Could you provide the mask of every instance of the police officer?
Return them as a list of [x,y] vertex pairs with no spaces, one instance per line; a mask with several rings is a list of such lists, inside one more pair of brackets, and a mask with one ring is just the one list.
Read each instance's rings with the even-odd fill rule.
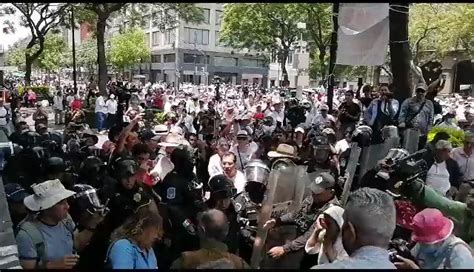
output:
[[229,222],[229,231],[226,238],[225,242],[228,247],[229,252],[237,255],[239,243],[240,227],[237,218],[237,213],[233,203],[232,198],[236,190],[234,189],[232,181],[223,175],[216,175],[209,180],[210,197],[208,201],[206,201],[207,207],[210,209],[216,209],[220,210],[224,212]]
[[189,151],[184,148],[177,148],[170,154],[170,159],[174,166],[174,169],[166,175],[161,183],[157,184],[156,188],[161,198],[163,204],[166,205],[166,215],[162,215],[170,225],[164,224],[165,234],[165,239],[170,239],[170,247],[168,250],[168,265],[179,256],[182,251],[190,251],[199,249],[199,240],[196,230],[196,217],[199,212],[205,209],[201,198],[199,198],[195,192],[199,184],[193,172],[193,165],[191,156]]
[[296,148],[290,145],[286,144],[279,144],[276,150],[277,151],[272,151],[268,152],[267,156],[271,159],[271,165],[270,170],[277,169],[282,169],[295,166],[296,164],[295,162],[298,160]]
[[292,254],[291,259],[293,263],[289,264],[293,267],[298,268],[301,261],[304,255],[304,248],[307,241],[314,230],[316,218],[329,207],[332,205],[339,205],[339,202],[336,197],[334,188],[336,184],[334,177],[327,172],[323,172],[317,176],[310,186],[311,192],[312,194],[304,200],[301,208],[294,212],[291,212],[280,217],[271,219],[265,223],[264,228],[269,229],[275,226],[279,226],[283,224],[294,224],[297,228],[297,238],[288,242],[281,246],[276,246],[270,249],[268,253],[272,258],[279,258],[285,255]]
[[89,156],[82,162],[78,172],[78,182],[90,185],[95,188],[101,188],[103,183],[104,173],[104,169],[103,169],[105,165],[101,159],[97,157],[93,156]]

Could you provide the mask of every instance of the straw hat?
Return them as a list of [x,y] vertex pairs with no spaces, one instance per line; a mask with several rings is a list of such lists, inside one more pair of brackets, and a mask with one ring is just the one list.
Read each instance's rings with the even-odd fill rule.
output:
[[296,150],[293,146],[286,144],[279,144],[276,151],[271,151],[267,153],[268,157],[273,158],[297,158],[297,155]]
[[61,201],[70,197],[74,195],[75,192],[68,190],[67,191],[58,179],[54,180],[49,180],[39,184],[34,184],[31,186],[33,190],[34,194],[29,196],[24,199],[24,205],[30,210],[35,212],[44,210],[48,209],[52,207]]
[[171,134],[168,134],[164,142],[159,143],[160,146],[165,147],[179,147],[182,143],[181,137],[178,135],[173,133],[169,133]]

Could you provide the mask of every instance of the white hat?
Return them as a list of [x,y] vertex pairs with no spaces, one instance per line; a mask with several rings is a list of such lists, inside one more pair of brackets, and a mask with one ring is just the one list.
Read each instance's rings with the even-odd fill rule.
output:
[[276,151],[271,151],[267,153],[268,157],[273,158],[278,158],[282,157],[291,158],[297,158],[297,154],[296,150],[293,146],[286,144],[279,144]]
[[30,187],[33,189],[34,194],[29,196],[24,199],[24,205],[30,210],[35,212],[44,210],[48,209],[52,207],[61,201],[70,197],[74,195],[75,192],[68,190],[67,191],[58,179],[54,180],[49,180],[39,184],[34,184]]
[[181,137],[178,135],[174,133],[169,133],[171,134],[168,134],[164,142],[159,143],[160,146],[167,147],[177,147],[181,145],[182,143]]
[[297,133],[295,132],[299,132],[304,133],[304,128],[300,127],[297,127],[294,132]]
[[166,125],[160,124],[161,125],[156,125],[153,129],[154,134],[157,136],[164,136],[168,135],[169,131],[168,133],[168,127]]

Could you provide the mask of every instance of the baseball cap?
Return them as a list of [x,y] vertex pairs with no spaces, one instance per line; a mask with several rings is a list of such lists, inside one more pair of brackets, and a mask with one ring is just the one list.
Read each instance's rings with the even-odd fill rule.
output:
[[446,140],[439,140],[436,144],[436,146],[435,146],[437,150],[444,149],[450,149],[448,150],[452,149],[452,146],[450,142]]
[[295,129],[295,133],[298,132],[304,133],[304,129],[302,127],[298,127]]
[[26,191],[20,184],[14,183],[9,183],[4,186],[5,190],[6,197],[8,202],[17,203],[23,203],[23,201],[26,197],[30,195]]
[[162,136],[158,136],[150,130],[146,130],[141,133],[140,138],[142,141],[155,140],[160,140],[158,139]]
[[427,91],[427,87],[426,84],[421,83],[417,85],[415,89],[417,91],[415,92],[423,91],[421,92],[425,92]]
[[245,130],[240,130],[239,132],[238,130],[237,137],[238,138],[247,138],[249,136],[247,131]]
[[335,185],[335,180],[334,178],[331,174],[324,172],[315,177],[317,178],[310,184],[310,189],[313,193],[318,194],[319,194],[328,189],[332,189]]

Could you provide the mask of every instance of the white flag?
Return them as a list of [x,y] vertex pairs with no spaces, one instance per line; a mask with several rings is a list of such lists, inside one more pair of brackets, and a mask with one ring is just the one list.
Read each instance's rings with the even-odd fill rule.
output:
[[338,16],[339,29],[338,30],[338,43],[336,64],[351,65],[358,65],[373,66],[384,64],[389,38],[389,3],[341,3]]

